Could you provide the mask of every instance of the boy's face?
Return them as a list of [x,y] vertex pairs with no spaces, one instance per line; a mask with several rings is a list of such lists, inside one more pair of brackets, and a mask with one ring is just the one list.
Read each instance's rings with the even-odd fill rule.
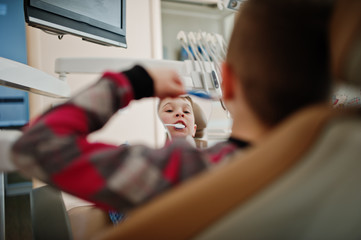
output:
[[182,124],[186,127],[182,129],[178,129],[172,126],[168,126],[168,129],[172,137],[186,137],[189,135],[194,137],[196,131],[196,127],[194,115],[192,107],[190,102],[185,98],[166,98],[161,101],[158,112],[160,118],[164,124]]

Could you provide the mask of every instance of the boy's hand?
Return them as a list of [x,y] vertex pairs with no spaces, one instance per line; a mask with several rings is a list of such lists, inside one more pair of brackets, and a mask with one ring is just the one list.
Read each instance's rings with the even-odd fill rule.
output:
[[147,69],[148,73],[152,77],[154,85],[154,92],[155,96],[161,98],[172,97],[176,97],[180,95],[185,94],[185,91],[183,83],[179,76],[174,70],[166,69]]

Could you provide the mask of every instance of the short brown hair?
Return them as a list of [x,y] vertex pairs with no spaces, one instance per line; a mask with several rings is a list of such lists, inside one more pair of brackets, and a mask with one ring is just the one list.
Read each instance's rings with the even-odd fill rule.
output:
[[247,102],[261,121],[270,126],[275,125],[287,116],[298,109],[313,103],[325,101],[329,95],[330,87],[329,61],[327,31],[327,27],[331,11],[330,3],[311,3],[306,0],[283,0],[248,0],[243,3],[229,43],[229,49],[226,60],[240,80],[243,87]]
[[[193,101],[191,97],[186,95],[180,95],[182,96],[178,96],[178,98],[182,98],[188,100],[192,108],[192,111],[194,111]],[[157,109],[159,112],[159,110],[161,103],[163,100],[161,100],[163,99],[159,100]]]

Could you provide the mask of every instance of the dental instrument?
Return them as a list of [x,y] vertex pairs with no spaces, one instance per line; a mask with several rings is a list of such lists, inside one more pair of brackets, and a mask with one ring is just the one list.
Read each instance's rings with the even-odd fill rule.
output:
[[195,60],[194,55],[190,52],[189,48],[189,44],[187,38],[187,37],[184,31],[179,31],[178,35],[177,33],[177,38],[182,46],[184,48],[188,55],[188,58],[192,60],[193,63]]
[[198,51],[196,39],[192,31],[188,33],[189,44],[193,52],[195,57],[199,64],[201,70],[202,76],[201,74],[202,78],[201,78],[203,85],[203,89],[207,92],[209,92],[209,89],[206,78],[206,68],[204,62],[204,56]]
[[[202,76],[200,76],[197,70],[196,64],[195,60],[196,62],[195,54],[197,53],[192,53],[189,48],[190,47],[191,47],[188,41],[188,39],[184,31],[179,31],[178,35],[177,33],[177,38],[181,45],[183,49],[187,52],[188,58],[191,61],[192,65],[191,74],[191,78],[194,84],[194,86],[201,87],[203,84]],[[194,51],[193,48],[192,51]]]
[[[213,58],[212,52],[208,52],[208,49],[206,52],[206,47],[205,42],[202,36],[202,33],[198,31],[197,38],[195,38],[195,39],[202,51],[206,57],[207,60],[211,69],[210,78],[211,78],[211,82],[213,85],[215,90],[220,97],[222,96],[222,94],[219,76],[217,71],[215,67],[216,63],[215,64],[216,60],[217,59]],[[203,64],[205,65],[204,61]]]

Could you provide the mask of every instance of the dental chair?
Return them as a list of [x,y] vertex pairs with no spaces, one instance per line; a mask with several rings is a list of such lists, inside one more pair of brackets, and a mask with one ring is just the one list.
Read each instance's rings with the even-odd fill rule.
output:
[[[315,105],[299,111],[279,125],[262,143],[247,152],[234,156],[234,160],[228,164],[208,172],[203,173],[158,197],[147,204],[133,211],[126,221],[94,237],[94,239],[196,239],[200,240],[221,239],[361,239],[361,114],[359,109],[337,111],[328,106]],[[333,17],[330,26],[330,39],[333,75],[338,79],[361,88],[361,0],[341,0],[336,2]]]
[[32,231],[33,239],[38,240],[45,240],[49,239],[56,240],[73,240],[70,224],[61,195],[61,193],[59,190],[55,189],[48,185],[46,185],[41,187],[33,189],[30,193],[30,209],[32,225]]
[[193,101],[193,110],[195,119],[195,123],[197,126],[196,132],[194,138],[196,145],[199,148],[204,148],[208,146],[205,136],[205,131],[207,127],[208,120],[207,117],[202,109],[199,104]]
[[[258,146],[245,153],[234,156],[234,161],[210,172],[205,172],[156,198],[147,204],[133,211],[125,221],[116,226],[110,226],[104,231],[98,231],[88,222],[98,218],[89,211],[80,213],[69,217],[59,201],[46,201],[50,204],[39,204],[33,206],[32,214],[42,214],[48,217],[54,215],[44,211],[45,205],[52,209],[60,206],[59,221],[63,224],[53,234],[64,231],[65,235],[59,239],[114,239],[197,239],[201,240],[212,239],[361,239],[361,117],[359,109],[341,112],[332,110],[327,106],[312,106],[295,114],[284,122]],[[330,29],[330,40],[332,60],[332,70],[335,78],[361,88],[361,0],[339,0],[335,6],[335,10]],[[69,221],[80,225],[69,235]],[[43,231],[39,228],[37,239],[56,239],[58,238],[40,236]],[[42,192],[34,190],[32,202],[37,203],[36,195],[41,194],[45,198]],[[48,222],[32,220],[35,227]],[[59,198],[60,194],[52,192],[54,197]],[[57,206],[52,206],[50,202],[58,202]],[[85,229],[92,229],[91,233]]]

